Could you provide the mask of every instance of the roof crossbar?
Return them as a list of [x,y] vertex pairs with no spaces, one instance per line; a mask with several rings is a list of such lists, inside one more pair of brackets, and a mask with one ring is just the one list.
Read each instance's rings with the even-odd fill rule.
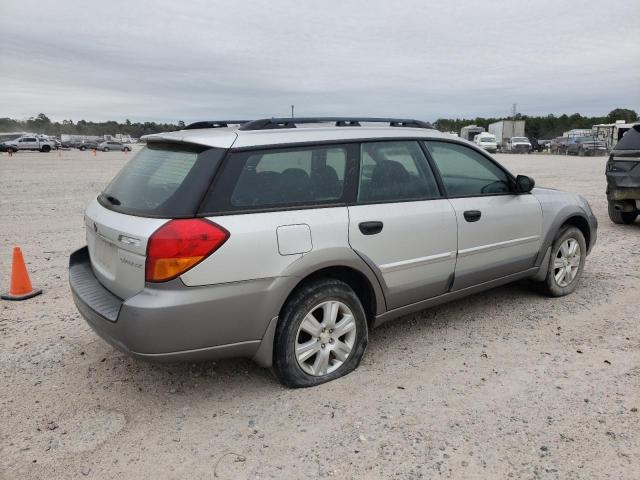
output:
[[243,124],[251,121],[248,120],[216,120],[212,121],[201,121],[190,124],[183,128],[183,130],[195,129],[216,128],[224,128],[230,125]]
[[300,124],[329,123],[334,123],[336,127],[359,127],[363,123],[385,123],[392,127],[424,128],[429,129],[433,128],[430,123],[418,120],[410,119],[384,118],[374,117],[308,117],[290,118],[281,118],[259,119],[243,123],[238,130],[259,130],[274,129],[295,128]]

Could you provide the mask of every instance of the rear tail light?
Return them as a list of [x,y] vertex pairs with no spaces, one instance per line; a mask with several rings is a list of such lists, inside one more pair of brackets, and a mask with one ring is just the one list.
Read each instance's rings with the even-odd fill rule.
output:
[[224,244],[230,235],[228,231],[222,227],[207,220],[201,219],[181,219],[168,222],[153,233],[149,239],[147,246],[146,273],[146,282],[162,282],[170,280],[182,274],[209,256]]

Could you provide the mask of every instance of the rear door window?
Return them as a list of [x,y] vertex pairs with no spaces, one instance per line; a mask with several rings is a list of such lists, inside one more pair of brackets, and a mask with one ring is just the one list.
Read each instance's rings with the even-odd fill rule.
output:
[[361,149],[361,162],[358,195],[358,203],[403,201],[435,198],[440,196],[436,181],[425,156],[417,141],[397,141],[393,142],[381,142],[363,143]]
[[150,143],[131,159],[99,196],[100,203],[107,208],[124,213],[141,216],[168,218],[179,218],[194,216],[201,201],[226,150],[195,145],[166,143],[160,144]]
[[232,153],[226,162],[220,177],[216,180],[213,190],[203,205],[203,212],[216,212],[276,208],[344,203],[346,174],[351,158],[357,150],[356,146],[331,145],[267,150],[255,150]]

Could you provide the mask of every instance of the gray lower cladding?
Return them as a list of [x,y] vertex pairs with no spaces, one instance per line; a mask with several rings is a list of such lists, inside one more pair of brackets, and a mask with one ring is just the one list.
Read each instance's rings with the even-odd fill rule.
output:
[[[160,284],[149,284],[138,294],[124,301],[114,296],[99,283],[92,271],[88,253],[86,247],[71,255],[69,269],[69,281],[76,306],[93,330],[110,344],[135,357],[158,361],[190,361],[228,357],[251,357],[263,351],[260,347],[263,337],[269,334],[268,327],[277,315],[284,297],[295,285],[299,278],[283,277],[200,287],[186,287],[178,280]],[[118,313],[115,321],[106,316],[105,311],[111,312],[117,309]],[[263,354],[261,363],[270,363],[270,358]]]

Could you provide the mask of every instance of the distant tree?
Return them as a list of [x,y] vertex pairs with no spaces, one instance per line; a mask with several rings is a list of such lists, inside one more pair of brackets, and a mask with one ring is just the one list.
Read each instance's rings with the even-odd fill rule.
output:
[[608,123],[613,123],[617,120],[623,120],[628,123],[634,122],[638,120],[638,114],[634,110],[622,108],[616,108],[610,112],[607,116]]

